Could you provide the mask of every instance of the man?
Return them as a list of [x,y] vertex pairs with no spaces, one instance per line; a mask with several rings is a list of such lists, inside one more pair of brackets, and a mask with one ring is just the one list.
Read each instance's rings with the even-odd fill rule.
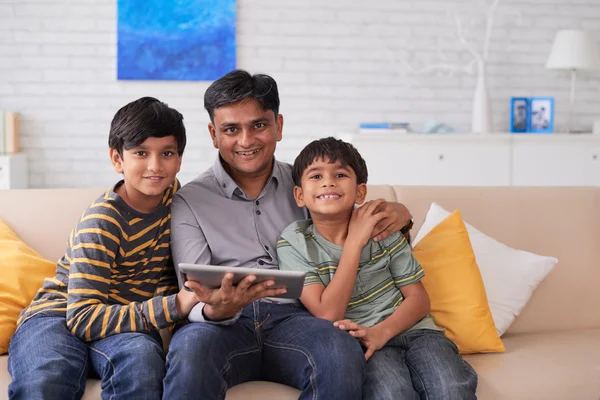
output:
[[[261,268],[277,268],[276,244],[282,230],[293,221],[307,218],[306,210],[297,207],[294,199],[291,166],[274,160],[275,144],[282,139],[283,117],[279,112],[279,96],[276,82],[267,75],[251,75],[244,71],[236,70],[215,81],[206,91],[204,101],[211,120],[209,131],[214,145],[219,151],[215,165],[179,191],[173,203],[172,232],[172,252],[175,264],[190,263]],[[268,288],[272,281],[253,285],[254,277],[250,275],[236,286],[232,285],[233,276],[226,276],[220,289],[208,290],[193,282],[187,283],[204,302],[197,305],[189,316],[190,321],[197,322],[183,326],[173,336],[167,358],[167,374],[165,380],[165,398],[223,398],[228,387],[251,380],[268,380],[302,389],[301,399],[361,399],[365,373],[365,357],[360,345],[351,335],[334,327],[331,322],[313,317],[299,302],[268,297],[282,292]],[[381,209],[387,216],[374,229],[375,240],[380,240],[410,223],[410,215],[403,205],[384,203]]]

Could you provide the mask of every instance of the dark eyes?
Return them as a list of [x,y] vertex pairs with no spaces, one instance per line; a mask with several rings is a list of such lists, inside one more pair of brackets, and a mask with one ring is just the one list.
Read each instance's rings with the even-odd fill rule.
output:
[[[322,175],[320,174],[316,174],[311,176],[310,175],[309,179],[321,179],[322,177]],[[348,176],[344,173],[338,173],[334,175],[336,176],[334,177],[339,178],[343,178]]]
[[[142,156],[146,156],[149,154],[145,151],[137,151],[133,153],[135,156],[144,157]],[[172,151],[166,151],[161,154],[166,157],[170,157],[174,155],[175,153]]]

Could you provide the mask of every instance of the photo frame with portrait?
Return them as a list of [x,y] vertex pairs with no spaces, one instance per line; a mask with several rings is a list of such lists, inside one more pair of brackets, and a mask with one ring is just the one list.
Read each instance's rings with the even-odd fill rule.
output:
[[521,97],[512,97],[510,104],[510,122],[509,131],[512,133],[523,133],[527,132],[528,128],[528,121],[529,99]]
[[528,131],[532,133],[553,133],[554,129],[554,98],[550,97],[533,97],[529,99],[529,104],[527,116],[528,124]]

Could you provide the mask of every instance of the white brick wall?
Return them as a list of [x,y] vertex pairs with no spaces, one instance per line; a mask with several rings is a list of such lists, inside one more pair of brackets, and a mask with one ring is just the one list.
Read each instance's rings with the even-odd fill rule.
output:
[[[355,131],[361,121],[408,120],[420,129],[426,120],[444,121],[459,129],[468,130],[475,77],[466,75],[411,74],[405,64],[406,60],[416,67],[438,62],[438,42],[448,62],[464,63],[469,59],[453,37],[455,31],[450,12],[457,9],[465,22],[466,34],[475,44],[483,35],[483,21],[474,19],[476,0],[299,0],[238,0],[238,67],[271,74],[279,83],[285,121],[284,136],[277,153],[279,159],[291,161],[302,146],[313,138],[339,131]],[[116,81],[116,0],[0,0],[0,109],[21,111],[22,115],[22,143],[30,158],[31,182],[32,187],[87,186],[106,186],[117,180],[107,158],[107,139],[109,122],[117,109],[135,98],[150,94],[180,110],[185,116],[189,139],[180,179],[185,182],[212,164],[215,156],[206,129],[207,119],[202,100],[208,82],[134,82]],[[544,66],[555,30],[561,28],[582,28],[600,33],[600,0],[502,0],[490,50],[489,81],[493,101],[495,129],[499,131],[507,130],[509,97],[541,95],[556,97],[558,128],[564,127],[567,117],[569,80],[566,74],[546,70]],[[577,128],[589,128],[594,119],[600,119],[600,73],[580,75],[577,91]]]

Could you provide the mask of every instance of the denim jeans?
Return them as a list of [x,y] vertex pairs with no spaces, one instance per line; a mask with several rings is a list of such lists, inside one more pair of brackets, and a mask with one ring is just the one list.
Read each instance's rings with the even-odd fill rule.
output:
[[167,373],[164,383],[164,399],[197,399],[200,392],[205,399],[224,399],[228,388],[240,383],[253,380],[265,380],[282,383],[300,389],[302,393],[299,399],[361,399],[366,370],[363,350],[357,341],[347,333],[334,327],[331,322],[314,317],[302,306],[291,304],[276,304],[258,300],[244,308],[239,320],[231,326],[222,326],[205,323],[190,323],[180,328],[173,336],[167,357]]
[[365,399],[370,400],[400,399],[411,400],[426,399],[463,400],[476,399],[477,375],[471,366],[461,357],[455,344],[439,331],[420,329],[402,334],[395,337],[382,348],[374,353],[367,363],[367,377],[363,393]]
[[149,334],[139,333],[122,333],[89,343],[82,342],[67,329],[65,318],[37,316],[24,323],[13,336],[9,348],[8,368],[13,380],[9,387],[9,398],[30,400],[45,399],[80,399],[84,393],[86,380],[91,372],[101,378],[102,399],[160,399],[162,395],[162,383],[165,373],[164,353],[158,333]]

